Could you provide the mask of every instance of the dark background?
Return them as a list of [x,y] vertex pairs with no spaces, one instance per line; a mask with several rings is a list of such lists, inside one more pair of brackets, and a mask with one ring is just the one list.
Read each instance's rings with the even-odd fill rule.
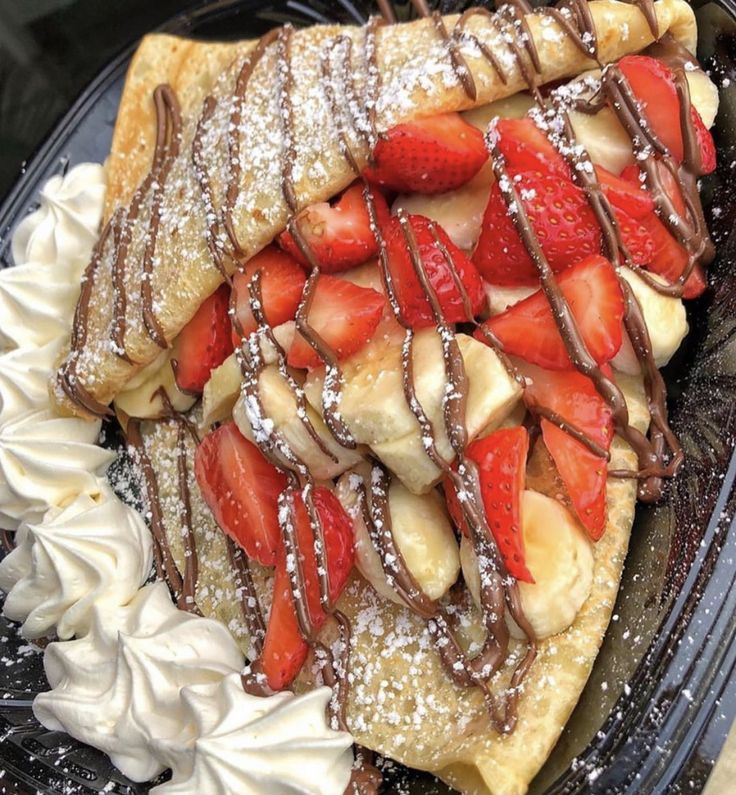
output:
[[111,58],[129,44],[179,11],[198,4],[191,0],[47,0],[0,0],[0,200],[21,172],[23,163],[35,150],[84,87]]

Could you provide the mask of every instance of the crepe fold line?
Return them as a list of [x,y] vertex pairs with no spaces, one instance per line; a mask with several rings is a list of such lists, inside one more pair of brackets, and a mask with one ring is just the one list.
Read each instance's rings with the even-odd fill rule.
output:
[[[223,279],[208,248],[209,222],[192,156],[192,145],[206,95],[217,101],[202,138],[202,153],[213,196],[214,216],[222,209],[229,170],[227,136],[237,75],[257,42],[226,44],[201,43],[163,35],[146,36],[131,63],[121,102],[108,167],[107,218],[127,204],[150,170],[155,138],[154,88],[165,82],[178,96],[183,124],[180,149],[164,186],[151,283],[153,312],[168,345]],[[382,83],[376,106],[378,131],[419,117],[471,108],[513,94],[526,87],[521,68],[487,17],[471,16],[465,28],[491,49],[505,66],[506,84],[471,42],[459,45],[478,88],[475,102],[468,98],[451,66],[448,50],[429,18],[378,28],[376,64]],[[331,198],[356,178],[339,148],[335,115],[326,96],[321,59],[329,51],[333,87],[344,110],[342,74],[352,74],[358,99],[366,95],[365,27],[315,26],[294,32],[291,41],[295,148],[294,185],[300,207]],[[246,260],[272,241],[284,228],[289,214],[281,189],[281,162],[284,140],[279,99],[281,80],[277,44],[271,44],[253,72],[243,106],[240,140],[239,198],[233,212],[233,224],[241,250],[237,259]],[[93,399],[107,406],[130,378],[156,358],[161,349],[144,328],[141,286],[151,207],[150,195],[133,227],[122,279],[126,301],[124,346],[128,357],[121,357],[111,342],[114,299],[112,280],[114,236],[109,235],[91,290],[86,339],[74,356],[76,378]],[[653,38],[643,14],[635,5],[611,0],[592,0],[589,7],[597,30],[600,59],[606,63],[646,47]],[[543,82],[574,76],[593,66],[553,20],[531,14],[526,19],[539,54]],[[693,12],[685,0],[659,0],[655,5],[661,33],[670,32],[687,46],[694,47],[696,28]],[[367,144],[346,118],[350,146],[359,164],[366,163]],[[53,380],[51,390],[62,413],[86,414]],[[233,272],[237,263],[225,257],[224,267]],[[458,16],[443,18],[451,31]]]
[[[539,643],[539,653],[525,681],[518,707],[518,723],[513,733],[502,737],[492,728],[480,689],[458,687],[449,679],[423,621],[406,608],[381,598],[359,574],[355,574],[337,604],[352,625],[347,712],[348,725],[357,742],[411,767],[432,772],[466,795],[521,795],[549,756],[584,688],[611,617],[619,587],[635,510],[636,481],[610,478],[607,488],[607,522],[604,535],[594,546],[594,574],[591,594],[569,629]],[[224,538],[204,502],[190,467],[193,530],[200,563],[196,602],[204,614],[225,623],[248,656],[249,639]],[[180,517],[181,506],[177,472],[177,423],[164,421],[143,424],[147,449],[157,476],[168,544],[181,572],[186,562]],[[530,463],[526,486],[553,497],[561,493],[555,468],[543,445],[538,442]],[[625,396],[633,426],[644,432],[650,421],[642,378],[615,374]],[[251,563],[255,587],[265,614],[270,607],[272,571]],[[634,468],[637,458],[629,446],[617,435],[611,448],[611,468]],[[484,635],[480,617],[471,605],[468,615],[476,617],[462,637],[482,643]],[[495,693],[501,693],[509,681],[514,662],[513,655],[491,685]],[[300,692],[313,686],[311,666],[308,660],[294,687]],[[327,644],[334,640],[329,621],[320,638]],[[187,435],[189,461],[195,450]],[[518,643],[513,649],[520,655],[525,647]]]

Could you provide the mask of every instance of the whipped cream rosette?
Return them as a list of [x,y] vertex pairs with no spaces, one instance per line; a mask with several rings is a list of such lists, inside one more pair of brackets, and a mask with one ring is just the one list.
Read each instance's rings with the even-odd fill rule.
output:
[[47,181],[39,195],[39,208],[23,219],[17,228],[12,240],[12,254],[16,265],[31,261],[42,265],[61,266],[83,263],[88,257],[97,235],[101,218],[106,185],[104,166],[94,163],[82,163],[61,175],[56,175]]

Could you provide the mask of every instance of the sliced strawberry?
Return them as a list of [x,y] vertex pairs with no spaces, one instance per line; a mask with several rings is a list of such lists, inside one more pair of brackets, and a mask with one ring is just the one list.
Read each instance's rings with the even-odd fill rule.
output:
[[[525,563],[521,515],[521,497],[525,484],[527,455],[529,444],[528,433],[523,426],[498,430],[468,446],[466,456],[478,465],[482,498],[487,521],[509,574],[524,582],[533,583],[534,579]],[[450,481],[446,479],[445,486],[449,510],[458,527],[467,535],[468,531],[454,489]]]
[[[595,216],[583,191],[572,183],[554,175],[545,176],[537,172],[526,172],[517,176],[514,180],[534,231],[553,270],[560,271],[589,255],[601,253],[601,232]],[[485,212],[479,242],[472,259],[485,279],[494,284],[505,285],[534,285],[538,283],[538,271],[521,240],[510,216],[497,182],[493,187]]]
[[[306,243],[323,273],[337,273],[359,265],[377,254],[378,246],[374,233],[371,229],[368,211],[363,195],[362,183],[355,183],[333,201],[317,203],[308,207],[299,214],[297,223]],[[284,231],[278,238],[279,245],[303,265],[309,264],[289,232]],[[373,196],[379,220],[386,221],[389,216],[389,209],[381,193],[374,190]]]
[[[599,165],[595,165],[596,176],[603,189],[605,194],[615,209],[624,211],[631,218],[639,220],[654,211],[654,202],[652,197],[636,178],[633,182],[622,175],[616,176]],[[635,170],[638,178],[638,169],[634,166],[629,166]]]
[[[392,279],[397,298],[407,323],[416,328],[435,325],[430,304],[416,274],[401,223],[397,217],[393,217],[385,232],[386,247]],[[432,286],[438,297],[445,319],[451,323],[469,321],[461,295],[452,277],[450,265],[431,232],[432,221],[420,215],[408,215],[408,221],[416,241],[420,257]],[[444,230],[438,224],[434,225],[438,238],[446,249],[468,296],[474,317],[481,312],[485,299],[482,280],[476,268],[464,253],[453,244]]]
[[[263,669],[271,689],[280,690],[288,686],[300,671],[308,652],[308,646],[299,629],[286,566],[286,557],[282,556],[276,568],[272,606],[263,651]],[[326,488],[316,487],[313,500],[323,528],[331,600],[336,601],[344,588],[354,562],[354,543],[352,522],[333,493]],[[311,622],[317,630],[323,625],[326,617],[320,602],[319,582],[314,547],[314,531],[301,495],[296,495],[294,501],[296,520],[295,526],[306,585],[305,599]]]
[[634,219],[620,209],[614,210],[620,234],[633,263],[645,267],[649,265],[654,254],[654,243],[644,223]]
[[[307,318],[309,325],[322,339],[336,355],[338,359],[344,359],[359,350],[372,336],[381,318],[385,304],[385,296],[371,288],[361,287],[333,276],[321,274],[318,279]],[[305,368],[318,367],[324,363],[317,353],[301,335],[297,333],[288,353],[288,362],[292,367]]]
[[[249,286],[253,275],[259,270],[261,274],[261,290],[262,306],[266,319],[271,326],[277,326],[294,318],[301,298],[306,278],[304,271],[289,254],[272,245],[267,247],[247,262],[244,271],[237,273],[233,279],[236,313],[245,337],[256,330],[257,325],[250,306]],[[233,331],[233,338],[235,345],[239,345],[241,341],[240,335]]]
[[364,172],[365,177],[373,182],[399,192],[414,192],[426,194],[439,193],[458,188],[471,179],[480,169],[488,158],[482,133],[467,122],[457,113],[447,113],[399,125],[390,129],[378,142],[374,151],[375,165]]
[[286,486],[286,477],[265,458],[255,445],[243,437],[234,422],[229,422],[206,435],[197,449],[195,459],[195,475],[204,499],[220,527],[238,544],[243,548],[248,556],[267,566],[275,563],[281,547],[281,534],[278,522],[278,496]]
[[[676,178],[672,173],[661,161],[656,161],[654,165],[664,193],[669,197],[677,214],[682,217],[686,216],[687,210],[680,186]],[[641,178],[641,173],[639,169],[636,165],[629,165],[622,171],[621,178],[629,182],[633,185],[642,185]],[[652,213],[647,213],[642,216],[637,216],[639,221],[646,217]],[[653,198],[651,212],[655,211]]]
[[[597,391],[592,381],[576,371],[551,371],[525,364],[521,370],[528,379],[524,397],[529,408],[543,407],[555,413],[606,451],[610,448],[613,435],[612,411]],[[597,541],[605,530],[607,463],[605,459],[591,450],[588,446],[552,422],[543,418],[541,424],[544,443],[553,459],[576,513],[592,539]]]
[[[570,307],[583,340],[591,356],[600,364],[610,361],[617,354],[622,342],[622,322],[624,310],[624,301],[617,275],[611,263],[601,256],[591,256],[559,274],[557,280],[560,288]],[[554,319],[546,295],[540,290],[485,323],[507,352],[539,366],[555,370],[572,369],[572,364]],[[482,342],[485,338],[479,330],[475,335]]]
[[231,336],[231,322],[228,314],[229,296],[229,287],[223,285],[206,300],[180,332],[175,342],[175,357],[172,361],[177,385],[183,391],[197,394],[201,393],[210,377],[211,370],[219,366],[233,352],[233,342]]
[[716,169],[717,164],[715,144],[711,133],[705,125],[697,109],[691,105],[691,121],[694,128],[700,152],[700,167],[699,176],[710,174]]
[[[654,213],[641,222],[653,243],[653,254],[647,266],[648,270],[663,277],[670,283],[676,282],[687,267],[689,259],[686,249],[678,243],[663,223]],[[684,287],[683,297],[687,299],[695,298],[702,294],[707,284],[702,268],[697,265],[687,280]]]
[[683,143],[679,120],[680,104],[673,76],[668,67],[662,62],[652,57],[640,55],[631,55],[623,58],[618,62],[618,66],[628,82],[637,100],[649,126],[678,162],[683,160]]
[[503,154],[507,170],[513,175],[524,172],[540,172],[546,175],[557,175],[569,181],[571,177],[571,171],[566,161],[531,118],[524,117],[519,119],[500,119],[495,127],[498,138],[498,149]]

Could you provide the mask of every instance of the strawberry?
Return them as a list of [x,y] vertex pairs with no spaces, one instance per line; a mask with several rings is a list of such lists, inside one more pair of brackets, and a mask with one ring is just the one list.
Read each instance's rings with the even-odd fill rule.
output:
[[[684,154],[683,138],[680,122],[680,103],[674,77],[671,71],[663,62],[647,56],[633,55],[621,59],[619,65],[640,105],[647,122],[678,163],[683,161]],[[716,151],[712,136],[704,124],[696,108],[691,106],[690,114],[700,151],[700,169],[699,176],[711,173],[716,167]]]
[[[598,254],[601,249],[601,232],[595,216],[583,191],[572,183],[554,175],[544,175],[538,172],[525,172],[516,176],[514,180],[534,231],[553,270],[560,271],[591,254]],[[504,201],[498,183],[493,186],[485,212],[479,242],[472,259],[484,278],[492,283],[502,285],[534,285],[538,283],[538,271],[521,240]]]
[[[280,690],[288,686],[300,671],[308,652],[308,646],[299,629],[287,571],[286,556],[282,555],[276,567],[272,605],[264,645],[262,663],[270,688]],[[354,562],[354,543],[352,522],[333,493],[328,488],[318,487],[314,490],[313,500],[324,531],[325,549],[331,600],[336,601],[344,588]],[[314,546],[314,532],[302,497],[299,493],[293,498],[296,517],[295,527],[306,583],[305,599],[311,622],[317,630],[325,623],[326,616],[320,602],[319,584]]]
[[[597,391],[592,381],[576,371],[551,371],[524,364],[521,370],[528,380],[524,398],[529,408],[542,407],[551,410],[575,428],[581,431],[604,450],[609,450],[613,435],[612,411]],[[540,423],[544,442],[553,460],[579,519],[592,539],[597,541],[604,531],[606,518],[606,496],[607,462],[582,442],[549,420],[542,418]]]
[[683,158],[683,143],[679,120],[680,112],[680,104],[673,76],[668,67],[662,62],[652,57],[639,55],[630,55],[621,59],[618,64],[640,106],[642,113],[651,129],[679,163]]
[[175,356],[172,360],[177,385],[181,390],[189,393],[200,394],[210,377],[211,370],[219,366],[233,352],[233,342],[231,338],[231,322],[228,314],[229,298],[229,287],[223,285],[204,301],[193,317],[180,331],[175,344]]
[[[250,306],[249,285],[256,270],[261,272],[261,294],[263,311],[269,324],[274,327],[294,318],[301,298],[306,278],[304,271],[290,255],[271,244],[246,263],[245,269],[235,275],[233,282],[236,314],[245,337],[256,330],[257,325]],[[239,334],[233,330],[233,339],[236,346],[240,345],[241,339]]]
[[[596,176],[606,196],[615,209],[623,211],[634,220],[639,220],[654,211],[654,202],[652,197],[637,180],[632,181],[623,176],[616,176],[599,165],[594,165]],[[630,166],[626,169],[633,168],[638,173],[636,166]]]
[[711,133],[705,125],[697,109],[691,105],[691,119],[694,129],[700,152],[700,167],[699,176],[707,175],[715,171],[717,165],[715,144]]
[[202,494],[219,526],[238,544],[243,548],[248,556],[267,566],[275,564],[281,548],[281,534],[278,522],[278,496],[286,488],[286,477],[265,458],[255,445],[243,437],[234,422],[229,422],[206,435],[197,449],[195,457],[195,475]]
[[[525,487],[526,463],[529,444],[528,433],[522,425],[498,430],[468,446],[465,456],[477,464],[479,471],[481,494],[488,524],[508,572],[517,579],[529,583],[535,582],[525,563],[521,515],[521,495]],[[457,496],[448,478],[445,482],[445,492],[450,512],[455,524],[468,536],[468,531]]]
[[[381,318],[385,304],[385,296],[371,288],[361,287],[333,276],[320,274],[313,295],[307,318],[309,325],[322,339],[340,360],[358,351],[372,336]],[[288,352],[288,364],[294,367],[303,368],[319,367],[324,363],[317,353],[298,332]]]
[[[436,325],[430,304],[416,274],[399,217],[393,217],[385,232],[386,249],[395,292],[406,322],[415,328]],[[431,231],[432,221],[420,215],[408,215],[408,222],[415,237],[421,259],[431,284],[438,297],[444,316],[448,322],[454,323],[473,320],[467,317],[461,294],[453,280],[448,262]],[[438,224],[434,225],[438,238],[446,249],[465,288],[474,316],[481,312],[485,299],[482,280],[475,267],[465,254],[453,244],[444,230]]]
[[[591,256],[559,274],[557,280],[560,288],[570,307],[583,340],[591,356],[600,364],[610,361],[617,354],[622,342],[622,322],[624,311],[624,301],[617,275],[611,263],[601,256]],[[553,370],[572,369],[572,364],[554,319],[547,298],[541,289],[500,314],[487,320],[485,324],[500,342],[506,352],[518,356],[531,363]],[[485,339],[480,329],[475,335],[481,342]]]
[[499,119],[494,127],[498,137],[497,146],[504,158],[507,170],[513,175],[524,172],[540,172],[546,175],[556,175],[567,180],[571,180],[571,171],[566,161],[531,118],[525,117],[518,119]]
[[644,223],[634,219],[622,210],[614,210],[620,234],[630,256],[632,262],[643,267],[647,267],[651,261],[654,254],[654,243]]
[[[322,272],[330,274],[344,271],[361,264],[378,253],[378,245],[370,224],[369,214],[363,195],[362,183],[355,183],[333,201],[314,204],[302,211],[297,218],[298,227]],[[289,232],[285,231],[278,238],[279,245],[304,266],[309,264]],[[389,216],[389,210],[384,198],[378,191],[374,191],[373,196],[379,220],[386,221]]]
[[[651,212],[639,221],[652,242],[652,254],[646,265],[647,269],[673,283],[679,278],[687,266],[689,259],[687,251],[675,238],[656,214]],[[657,163],[658,176],[665,192],[669,197],[678,215],[687,217],[686,205],[678,182],[669,170],[661,163]],[[695,266],[684,287],[683,297],[687,299],[695,298],[702,294],[707,285],[704,273],[700,266]],[[623,170],[621,177],[639,185],[639,169],[633,165]]]
[[439,193],[458,188],[471,179],[480,169],[488,158],[482,133],[467,122],[457,113],[448,113],[398,125],[390,129],[378,142],[374,151],[374,166],[366,169],[363,174],[368,180],[398,192],[413,192],[426,194]]

